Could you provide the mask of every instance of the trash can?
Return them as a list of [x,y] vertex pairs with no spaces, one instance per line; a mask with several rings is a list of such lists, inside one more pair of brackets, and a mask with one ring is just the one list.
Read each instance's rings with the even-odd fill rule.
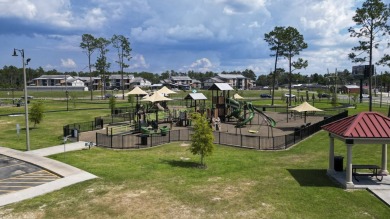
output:
[[147,145],[147,139],[149,135],[142,134],[140,138],[141,138],[141,145]]
[[75,138],[78,137],[78,130],[76,129],[72,129],[72,133],[71,136]]
[[343,158],[345,157],[341,156],[334,156],[334,170],[337,171],[343,171]]

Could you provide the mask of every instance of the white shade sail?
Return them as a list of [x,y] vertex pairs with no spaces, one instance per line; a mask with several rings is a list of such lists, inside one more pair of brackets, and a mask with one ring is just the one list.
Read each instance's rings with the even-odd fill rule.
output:
[[134,88],[134,89],[129,92],[125,94],[125,96],[130,95],[147,95],[147,92],[146,92],[137,86]]
[[317,111],[323,111],[323,110],[316,108],[308,103],[306,102],[304,102],[298,106],[295,107],[290,109],[291,110],[299,112]]
[[168,101],[173,99],[168,98],[164,96],[160,93],[159,92],[155,92],[154,94],[146,98],[141,100],[141,101],[145,101],[154,103],[155,102]]

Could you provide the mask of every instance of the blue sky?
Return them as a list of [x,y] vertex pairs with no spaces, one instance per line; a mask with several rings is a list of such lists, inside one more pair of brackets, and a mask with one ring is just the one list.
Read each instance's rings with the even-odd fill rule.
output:
[[[87,57],[79,47],[82,34],[88,33],[98,37],[111,38],[113,34],[123,35],[129,38],[133,50],[129,71],[146,71],[156,73],[172,70],[185,72],[189,70],[215,72],[251,69],[258,74],[267,74],[273,69],[274,59],[270,56],[270,50],[264,39],[264,34],[270,32],[276,26],[294,26],[302,34],[310,47],[299,56],[309,61],[309,68],[299,71],[303,74],[334,72],[336,70],[351,69],[353,65],[347,56],[353,46],[357,45],[357,39],[350,38],[347,29],[354,25],[352,18],[357,7],[362,5],[363,0],[156,0],[0,0],[0,52],[0,66],[10,65],[21,66],[21,59],[12,57],[13,48],[24,49],[26,58],[31,58],[30,67],[35,68],[40,66],[47,70],[55,69],[59,71],[87,71]],[[110,71],[115,71],[119,69],[115,61],[117,57],[113,48],[108,55],[111,66]],[[380,57],[388,49],[380,49],[374,53],[374,58]],[[286,67],[287,61],[282,58],[279,62],[281,67]],[[387,70],[379,66],[378,71]],[[93,62],[97,59],[94,53]]]

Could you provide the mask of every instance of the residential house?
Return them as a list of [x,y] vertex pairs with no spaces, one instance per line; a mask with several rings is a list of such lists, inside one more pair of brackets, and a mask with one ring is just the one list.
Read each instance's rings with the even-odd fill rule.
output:
[[171,76],[170,78],[161,80],[160,82],[164,85],[166,86],[173,87],[185,90],[189,90],[192,84],[193,79],[187,76]]
[[202,82],[198,80],[194,79],[193,79],[191,84],[192,86],[192,88],[201,89],[202,87]]
[[31,80],[30,86],[60,86],[65,85],[65,80],[73,79],[73,77],[69,75],[42,75],[41,77],[35,78]]
[[206,89],[210,88],[214,83],[224,83],[224,81],[219,78],[215,77],[207,79],[203,82],[203,88]]
[[[90,89],[94,90],[98,90],[99,88],[100,83],[101,85],[101,78],[99,77],[75,77],[75,78],[80,80],[84,82],[84,86],[87,87],[90,91]],[[90,82],[92,78],[92,85],[89,84],[91,84]]]
[[[107,84],[107,85],[109,88],[110,89],[115,89],[122,90],[122,75],[118,74],[114,74],[109,76],[109,80]],[[124,74],[123,77],[123,85],[125,90],[126,90],[130,89],[131,80],[135,79],[134,78],[134,75],[130,75]]]
[[130,84],[130,85],[129,89],[135,87],[135,86],[144,87],[149,87],[153,84],[151,82],[147,80],[142,78],[143,77],[135,77],[131,79]]
[[240,74],[219,74],[215,77],[223,81],[225,83],[227,83],[234,88],[239,89],[248,90],[246,89],[251,89],[253,86],[253,81],[250,79]]

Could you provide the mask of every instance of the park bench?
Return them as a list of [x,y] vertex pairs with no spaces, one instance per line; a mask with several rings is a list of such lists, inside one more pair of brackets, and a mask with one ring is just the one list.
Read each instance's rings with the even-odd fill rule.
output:
[[[360,181],[357,178],[357,176],[364,176],[377,177],[375,178],[379,181],[382,181],[383,177],[384,174],[379,173],[378,170],[382,169],[379,166],[375,165],[364,165],[358,164],[360,165],[352,165],[352,174],[356,181]],[[356,172],[359,170],[368,170],[368,173],[367,171],[363,172]]]

